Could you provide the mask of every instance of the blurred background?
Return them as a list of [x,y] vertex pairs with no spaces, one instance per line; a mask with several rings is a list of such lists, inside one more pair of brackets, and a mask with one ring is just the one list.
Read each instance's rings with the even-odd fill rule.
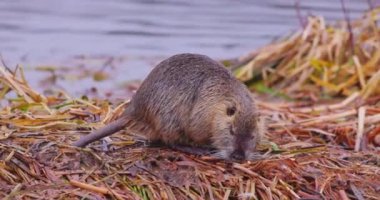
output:
[[[11,67],[22,63],[26,69],[38,66],[54,66],[61,70],[64,65],[68,71],[75,71],[86,65],[100,71],[109,66],[114,70],[111,81],[101,83],[102,87],[111,88],[116,84],[120,84],[128,80],[143,79],[158,60],[174,54],[184,52],[191,52],[205,54],[217,59],[224,59],[238,57],[270,42],[278,37],[283,37],[292,32],[301,28],[301,22],[309,15],[322,15],[328,22],[344,19],[341,0],[264,0],[149,0],[1,0],[0,5],[0,52],[5,62]],[[359,18],[371,6],[380,4],[378,0],[345,0],[345,5],[351,19]],[[72,79],[83,81],[81,87],[87,89],[94,85],[101,86],[92,80],[77,77]],[[63,87],[74,88],[78,86],[65,83]],[[38,79],[39,75],[32,75],[30,80]]]

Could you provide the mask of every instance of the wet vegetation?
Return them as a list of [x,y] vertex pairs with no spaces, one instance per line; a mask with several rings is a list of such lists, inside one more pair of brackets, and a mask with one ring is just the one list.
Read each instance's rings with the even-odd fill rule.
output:
[[163,147],[146,147],[142,141],[126,133],[118,133],[105,140],[93,144],[82,150],[69,145],[80,136],[104,125],[118,117],[129,102],[111,102],[101,99],[75,98],[61,91],[52,92],[48,95],[41,94],[29,86],[21,67],[14,70],[0,66],[0,199],[327,199],[378,199],[380,192],[380,51],[380,32],[379,25],[380,9],[374,9],[359,20],[353,21],[348,29],[346,21],[328,26],[322,17],[310,17],[302,30],[233,61],[231,66],[237,77],[246,83],[255,93],[261,116],[265,119],[267,128],[259,148],[263,155],[262,159],[237,163],[220,160],[207,156],[198,156],[176,151]]

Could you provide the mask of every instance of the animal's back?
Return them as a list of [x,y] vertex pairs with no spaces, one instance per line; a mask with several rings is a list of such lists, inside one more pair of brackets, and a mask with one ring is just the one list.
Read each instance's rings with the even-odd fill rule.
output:
[[173,137],[177,137],[185,131],[188,124],[191,111],[199,97],[201,90],[205,90],[205,82],[221,81],[226,82],[233,80],[230,72],[219,63],[204,55],[192,54],[178,54],[165,60],[155,67],[142,84],[132,100],[125,113],[137,119],[150,125],[152,129],[160,132],[167,131],[167,133],[155,133],[149,138],[152,140],[163,138],[154,138],[155,134],[158,136],[162,134],[173,135]]

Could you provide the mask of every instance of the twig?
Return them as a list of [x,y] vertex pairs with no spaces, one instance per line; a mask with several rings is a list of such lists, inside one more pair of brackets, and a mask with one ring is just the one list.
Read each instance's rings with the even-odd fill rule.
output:
[[359,92],[355,92],[350,96],[345,99],[345,100],[340,103],[331,105],[323,105],[315,107],[306,108],[296,109],[292,109],[293,112],[300,112],[304,113],[315,112],[319,112],[329,110],[333,110],[340,109],[345,107],[351,103],[356,99],[358,98],[360,93]]
[[24,98],[28,103],[33,103],[34,101],[31,97],[22,90],[19,85],[15,82],[13,78],[11,77],[15,76],[9,72],[4,68],[0,66],[0,73],[3,74],[4,78],[8,81],[10,86],[14,88],[18,94]]
[[347,195],[345,191],[343,190],[339,190],[339,194],[341,198],[341,200],[350,200]]
[[305,29],[306,25],[306,24],[301,14],[300,7],[300,2],[299,0],[295,0],[295,6],[297,17],[299,20],[299,22],[302,28]]
[[1,54],[0,53],[0,58],[2,65],[3,63],[4,68],[6,68],[10,73],[14,75],[14,72],[8,67],[3,58]]
[[380,114],[376,114],[376,115],[369,116],[365,118],[365,123],[368,124],[372,124],[380,122]]
[[7,200],[14,199],[17,194],[21,189],[22,187],[22,183],[21,185],[20,183],[16,185],[12,190],[3,200]]
[[347,111],[335,114],[324,116],[314,118],[298,121],[297,124],[301,124],[306,126],[327,121],[341,118],[351,116],[356,114],[358,112],[354,109],[352,109]]
[[266,183],[264,184],[271,184],[272,182],[256,173],[240,164],[236,163],[234,163],[233,166],[233,168],[237,169],[253,177],[259,178],[262,181]]
[[368,5],[370,10],[373,10],[374,8],[374,6],[371,0],[367,0]]
[[350,47],[351,55],[352,57],[355,54],[354,49],[354,41],[352,28],[351,23],[349,16],[349,14],[346,8],[345,4],[345,0],[340,0],[341,2],[342,10],[344,15],[345,21],[346,21],[349,33],[349,38],[351,49]]
[[114,191],[111,190],[104,187],[99,187],[85,183],[74,180],[71,180],[69,181],[71,185],[87,190],[94,192],[101,193],[101,194],[114,195],[117,199],[121,200],[125,199],[118,194]]
[[360,107],[358,113],[358,128],[356,138],[355,147],[355,151],[359,151],[361,147],[363,137],[364,129],[365,119],[366,107],[362,106],[364,107]]
[[360,62],[357,56],[355,56],[357,55],[353,56],[353,61],[354,61],[357,72],[358,75],[361,88],[364,89],[366,85],[365,78],[363,71],[363,67]]

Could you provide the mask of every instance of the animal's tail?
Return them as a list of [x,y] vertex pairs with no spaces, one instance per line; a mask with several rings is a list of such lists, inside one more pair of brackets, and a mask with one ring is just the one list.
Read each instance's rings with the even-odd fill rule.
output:
[[131,123],[131,120],[126,118],[127,117],[122,117],[114,121],[102,128],[94,131],[87,135],[82,137],[77,141],[72,144],[75,146],[80,147],[84,147],[88,144],[117,132],[117,131],[121,130],[126,127],[128,127],[128,124]]

